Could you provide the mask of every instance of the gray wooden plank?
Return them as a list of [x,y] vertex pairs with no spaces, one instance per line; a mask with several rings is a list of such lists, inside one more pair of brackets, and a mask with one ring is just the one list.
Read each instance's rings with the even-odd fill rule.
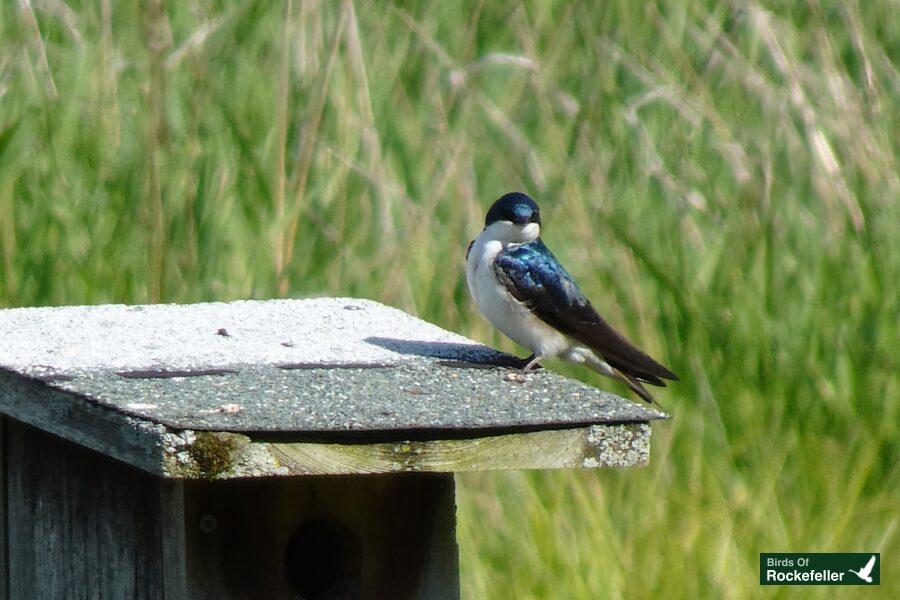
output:
[[543,431],[466,439],[436,440],[413,440],[371,444],[279,443],[264,444],[267,450],[289,474],[303,475],[349,473],[435,472],[449,473],[482,470],[538,469],[639,466],[646,464],[649,457],[649,426],[638,424],[617,425]]
[[164,597],[161,546],[176,542],[162,537],[159,492],[162,480],[10,419],[7,432],[8,504],[8,563],[10,598],[55,599],[131,598],[151,600]]
[[6,436],[7,418],[0,414],[0,600],[6,600],[9,596],[9,581],[7,548],[8,544],[8,530],[7,525],[8,521],[7,504],[7,467]]
[[176,480],[161,480],[159,486],[160,518],[160,529],[161,533],[160,548],[163,580],[161,585],[166,600],[180,600],[189,598],[188,592],[185,515],[184,482]]
[[162,473],[161,445],[166,429],[161,426],[114,411],[109,410],[83,397],[46,387],[40,382],[0,368],[0,412],[15,419],[152,473]]
[[423,570],[417,592],[417,600],[437,600],[458,598],[461,594],[459,575],[459,552],[455,534],[456,524],[455,481],[453,477],[445,477],[437,481],[436,485],[443,487],[445,491],[436,493],[426,535],[430,537],[428,552],[429,557]]
[[272,476],[366,474],[409,472],[449,473],[482,470],[587,468],[644,466],[649,462],[651,428],[639,423],[596,426],[460,439],[431,440],[401,439],[389,442],[343,444],[300,441],[270,441],[227,432],[187,432],[179,439],[182,445],[165,455],[166,476],[190,479],[225,479]]

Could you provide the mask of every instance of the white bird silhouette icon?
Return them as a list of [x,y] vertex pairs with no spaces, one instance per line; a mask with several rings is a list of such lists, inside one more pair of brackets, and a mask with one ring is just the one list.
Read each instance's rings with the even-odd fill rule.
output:
[[873,580],[870,575],[875,564],[876,560],[876,556],[872,555],[868,562],[863,568],[858,571],[851,569],[848,571],[857,575],[861,579],[870,584]]

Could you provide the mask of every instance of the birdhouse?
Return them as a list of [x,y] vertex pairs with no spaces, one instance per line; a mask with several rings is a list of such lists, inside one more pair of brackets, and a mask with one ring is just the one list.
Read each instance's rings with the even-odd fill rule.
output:
[[368,299],[322,299],[177,305],[34,308],[0,310],[0,410],[2,421],[3,576],[0,598],[155,598],[228,599],[459,598],[459,581],[453,473],[473,470],[629,467],[648,463],[650,423],[665,414],[544,370],[521,375],[511,357]]

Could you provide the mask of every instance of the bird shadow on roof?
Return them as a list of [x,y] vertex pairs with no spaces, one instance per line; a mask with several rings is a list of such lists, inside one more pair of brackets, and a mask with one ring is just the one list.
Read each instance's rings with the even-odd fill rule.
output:
[[435,341],[431,342],[381,337],[368,337],[363,341],[400,354],[442,359],[438,363],[445,366],[466,367],[520,367],[522,360],[515,357],[482,345]]

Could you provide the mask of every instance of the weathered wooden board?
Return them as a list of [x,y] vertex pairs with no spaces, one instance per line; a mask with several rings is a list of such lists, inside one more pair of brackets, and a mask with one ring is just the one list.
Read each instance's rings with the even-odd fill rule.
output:
[[289,474],[384,473],[403,471],[414,472],[460,472],[482,470],[527,469],[551,469],[597,467],[636,466],[647,464],[649,448],[649,425],[627,424],[524,433],[455,440],[407,441],[373,444],[266,443],[267,450]]
[[178,583],[170,580],[179,573],[166,570],[163,549],[165,545],[178,546],[179,540],[165,537],[166,521],[174,515],[162,506],[173,488],[162,486],[162,480],[12,420],[8,420],[6,450],[6,532],[8,589],[10,598],[125,598],[148,599],[185,597],[165,594],[166,589],[177,589]]
[[186,432],[177,438],[179,444],[165,453],[165,472],[167,476],[194,479],[225,479],[267,476],[362,474],[410,472],[450,473],[481,470],[625,467],[646,465],[649,461],[650,425],[637,423],[507,434],[463,439],[426,440],[398,440],[389,442],[341,444],[303,441],[292,442],[255,440],[247,436],[228,432]]
[[10,417],[154,474],[162,474],[160,449],[166,432],[164,427],[103,408],[85,398],[45,387],[39,382],[0,368],[0,412]]
[[4,565],[0,572],[0,600],[7,600],[9,588],[8,583],[7,553],[8,549],[7,504],[7,495],[6,462],[7,458],[6,449],[6,438],[7,418],[0,415],[0,565]]
[[11,598],[58,599],[126,598],[181,600],[233,600],[252,598],[283,600],[305,597],[323,600],[401,598],[448,600],[459,599],[458,554],[455,539],[454,476],[446,474],[407,473],[366,476],[267,478],[224,481],[173,481],[155,477],[29,426],[8,419],[5,506],[0,547],[9,552],[1,592]]

